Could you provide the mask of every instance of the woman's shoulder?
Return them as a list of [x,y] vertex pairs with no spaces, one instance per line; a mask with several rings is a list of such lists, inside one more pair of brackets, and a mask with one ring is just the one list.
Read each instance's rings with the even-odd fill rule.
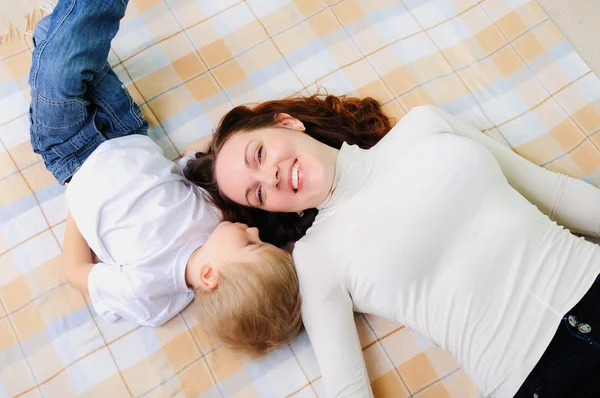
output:
[[333,220],[329,220],[324,214],[319,214],[313,224],[302,238],[295,243],[293,253],[294,260],[313,264],[326,262],[333,264],[336,258],[340,258],[339,253],[343,245],[343,236],[336,227],[337,223]]
[[334,256],[331,249],[331,245],[328,245],[309,236],[305,236],[296,243],[292,254],[297,272],[301,282],[315,280],[327,280],[333,283],[337,278],[336,276],[338,267],[336,266],[338,258]]
[[392,143],[407,143],[416,140],[428,137],[436,133],[443,132],[451,132],[451,125],[444,119],[445,112],[434,106],[426,105],[412,108],[406,115],[399,120],[396,124],[376,146],[379,149],[388,146]]

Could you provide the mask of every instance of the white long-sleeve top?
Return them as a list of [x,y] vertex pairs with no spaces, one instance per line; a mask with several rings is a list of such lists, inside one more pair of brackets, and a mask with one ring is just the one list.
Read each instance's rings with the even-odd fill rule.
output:
[[353,311],[378,315],[403,324],[427,337],[453,355],[486,396],[508,398],[514,395],[545,351],[557,329],[562,316],[582,298],[600,272],[600,247],[573,235],[552,219],[578,233],[600,236],[600,190],[585,182],[548,171],[531,163],[464,122],[436,108],[420,107],[411,111],[373,148],[366,150],[344,144],[339,154],[332,193],[319,208],[319,213],[313,225],[295,247],[294,253],[303,299],[303,319],[319,363],[328,395],[332,397],[368,397],[372,394],[353,317]]

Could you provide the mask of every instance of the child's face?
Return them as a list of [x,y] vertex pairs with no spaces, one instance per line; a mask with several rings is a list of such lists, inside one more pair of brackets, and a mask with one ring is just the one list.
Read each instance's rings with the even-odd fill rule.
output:
[[257,228],[249,228],[246,224],[226,222],[221,222],[213,232],[207,241],[204,245],[204,253],[209,256],[213,264],[218,264],[242,262],[248,262],[255,258],[265,247],[270,245],[260,240]]

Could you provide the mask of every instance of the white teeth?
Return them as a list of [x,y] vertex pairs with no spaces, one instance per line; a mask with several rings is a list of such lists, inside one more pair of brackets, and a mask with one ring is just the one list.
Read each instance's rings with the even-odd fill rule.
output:
[[298,190],[298,177],[299,165],[298,161],[296,161],[292,169],[292,186],[294,190]]

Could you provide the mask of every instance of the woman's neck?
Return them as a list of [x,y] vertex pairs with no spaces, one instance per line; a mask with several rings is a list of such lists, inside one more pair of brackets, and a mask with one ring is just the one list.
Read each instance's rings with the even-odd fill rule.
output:
[[329,187],[326,198],[330,197],[335,184],[337,169],[337,164],[340,151],[339,149],[328,146],[324,149],[326,158],[328,162],[328,167],[330,167],[332,171],[331,176]]

